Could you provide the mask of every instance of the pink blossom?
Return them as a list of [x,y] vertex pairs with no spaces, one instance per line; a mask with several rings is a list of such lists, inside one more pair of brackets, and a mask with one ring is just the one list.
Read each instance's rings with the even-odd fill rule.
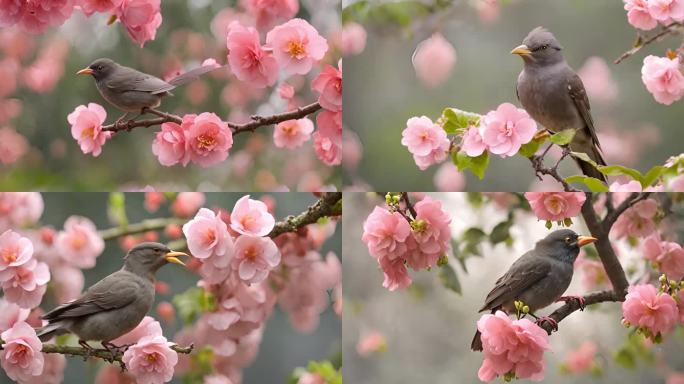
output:
[[95,259],[104,251],[104,240],[100,237],[94,224],[90,219],[79,216],[71,216],[65,221],[64,230],[59,232],[55,240],[55,246],[58,252],[66,262],[71,264],[79,268],[92,268],[95,264]]
[[341,69],[337,69],[330,65],[326,65],[323,71],[312,81],[311,85],[312,89],[320,94],[318,101],[323,108],[334,112],[342,111],[342,73]]
[[142,47],[147,40],[155,40],[156,32],[162,22],[162,16],[160,12],[160,0],[123,0],[120,6],[116,10],[117,16],[126,29],[131,39],[137,43]]
[[447,80],[452,71],[457,59],[455,49],[451,43],[446,40],[442,34],[438,33],[434,33],[431,37],[419,43],[412,57],[412,63],[417,76],[422,83],[429,87],[434,87]]
[[215,311],[206,313],[204,319],[210,327],[210,333],[214,331],[229,331],[234,336],[238,337],[250,332],[261,325],[268,315],[274,303],[275,297],[268,294],[265,284],[255,284],[247,285],[234,274],[229,277],[219,286],[209,288],[216,298],[217,306]]
[[28,262],[33,257],[33,245],[29,239],[11,230],[8,230],[0,235],[0,271],[3,271],[8,268],[19,266]]
[[286,100],[290,100],[294,97],[295,93],[295,89],[294,88],[291,84],[285,83],[281,83],[278,88],[278,94],[282,99]]
[[8,0],[0,0],[0,26],[10,26],[16,24],[23,30],[30,33],[40,33],[50,26],[58,26],[64,23],[71,15],[73,11],[74,5],[71,0],[38,0],[30,1]]
[[344,166],[348,169],[356,169],[363,156],[363,146],[357,134],[349,130],[345,130],[343,134],[342,157],[342,161]]
[[173,344],[168,342],[166,338],[160,335],[154,336],[145,336],[139,340],[136,344],[128,348],[124,354],[122,359],[128,370],[135,378],[138,384],[148,384],[168,382],[172,379],[175,365],[178,363],[178,353],[169,347]]
[[452,164],[444,163],[437,171],[434,176],[434,183],[438,191],[445,192],[450,192],[463,191],[465,184],[465,178],[463,174],[459,172],[457,168]]
[[487,144],[484,142],[480,128],[474,126],[470,126],[466,131],[463,136],[461,144],[463,152],[464,150],[469,157],[477,157],[481,155],[487,148]]
[[[672,59],[665,57],[660,57],[649,55],[644,60],[644,64],[641,71],[642,76],[642,80],[648,90],[654,97],[657,102],[662,104],[669,105],[678,100],[684,95],[684,74],[682,73],[680,59],[677,57]],[[684,7],[684,2],[681,3]]]
[[626,183],[621,183],[617,181],[613,182],[609,187],[609,192],[641,192],[642,188],[641,183],[635,180],[633,180]]
[[299,378],[297,382],[297,384],[326,384],[327,380],[322,376],[318,373],[304,372]]
[[53,89],[63,74],[64,70],[63,58],[43,58],[37,60],[23,71],[22,76],[25,85],[30,89],[36,92],[41,93],[47,92]]
[[648,330],[654,335],[671,331],[676,324],[679,316],[676,302],[668,293],[659,293],[655,286],[648,284],[631,285],[628,289],[628,293],[622,305],[623,315],[624,319],[632,325]]
[[110,12],[114,10],[122,4],[122,0],[77,0],[77,3],[85,15],[90,16],[95,12],[106,13]]
[[141,322],[132,330],[110,341],[116,345],[129,345],[138,343],[143,337],[149,337],[162,336],[162,329],[160,323],[150,316],[145,316]]
[[30,309],[20,307],[14,303],[8,301],[4,298],[0,298],[0,332],[3,332],[13,327],[17,323],[26,321],[30,313]]
[[195,217],[190,221],[183,225],[183,232],[188,242],[188,248],[193,256],[199,259],[202,263],[200,273],[204,279],[211,283],[218,283],[225,279],[230,271],[229,267],[233,256],[234,251],[233,240],[229,233],[226,223],[221,219],[220,214],[215,214],[210,210],[205,208],[201,208]]
[[386,342],[385,338],[383,334],[377,331],[372,331],[362,336],[359,340],[356,346],[356,350],[359,355],[363,357],[369,356],[372,353],[376,352],[381,351],[386,348]]
[[270,238],[247,235],[240,235],[235,242],[235,256],[232,262],[233,269],[237,271],[240,278],[248,284],[255,284],[264,280],[267,276],[269,272],[280,264],[281,256],[280,252],[275,244]]
[[427,169],[430,165],[438,163],[446,159],[450,143],[445,131],[426,116],[412,117],[407,122],[407,127],[402,133],[402,145],[406,146],[413,155],[415,162],[421,170]]
[[325,110],[317,114],[316,121],[318,129],[313,135],[314,143],[314,147],[317,157],[327,165],[332,166],[341,164],[342,158],[342,112],[333,112]]
[[484,314],[477,323],[478,329],[481,333],[481,338],[483,346],[484,360],[478,372],[479,379],[483,381],[490,381],[511,371],[518,379],[529,379],[535,381],[543,380],[545,364],[543,357],[544,351],[549,349],[548,334],[541,328],[526,318],[512,321],[503,311],[497,311],[496,314]]
[[367,34],[365,29],[362,25],[355,22],[349,22],[344,24],[341,33],[341,48],[343,56],[357,55],[363,52],[366,46]]
[[269,234],[273,228],[275,223],[275,219],[264,202],[257,200],[250,199],[249,195],[245,195],[236,202],[230,217],[231,229],[239,233],[244,235],[265,236]]
[[102,130],[102,125],[106,119],[106,112],[103,107],[95,103],[90,103],[86,106],[80,105],[66,118],[71,125],[71,133],[73,138],[78,142],[83,153],[86,154],[91,153],[95,157],[99,156],[102,151],[102,147],[112,134],[111,132],[106,132]]
[[17,323],[11,328],[3,332],[0,336],[4,343],[2,351],[0,351],[0,363],[8,377],[14,380],[23,382],[41,374],[44,367],[44,358],[41,352],[42,348],[42,343],[38,338],[34,329],[29,325],[23,321]]
[[658,210],[658,206],[656,201],[652,199],[646,199],[635,204],[620,215],[611,229],[611,235],[617,239],[627,236],[636,237],[646,237],[655,231],[656,226],[654,220]]
[[408,252],[407,259],[409,265],[414,269],[423,269],[435,266],[437,261],[440,256],[444,255],[448,248],[451,238],[449,226],[451,219],[450,215],[442,208],[442,203],[427,196],[413,206],[416,212],[415,222],[412,225],[412,231],[416,246],[413,251]]
[[203,380],[204,380],[202,384],[234,384],[234,382],[232,381],[227,377],[223,375],[217,374],[213,374],[215,375],[210,375],[204,376]]
[[624,9],[627,10],[628,21],[633,27],[644,30],[651,30],[657,26],[658,22],[651,14],[648,8],[649,4],[648,0],[623,0],[625,3]]
[[181,164],[185,167],[190,161],[190,154],[187,148],[187,144],[185,134],[185,128],[192,123],[186,122],[187,114],[184,118],[183,126],[173,122],[166,122],[161,125],[161,129],[156,135],[152,145],[152,151],[158,158],[160,164],[166,166],[172,166],[176,164]]
[[29,148],[28,142],[25,137],[18,133],[13,129],[9,127],[0,128],[0,163],[7,165],[13,164],[19,160],[25,155]]
[[364,222],[362,240],[368,248],[370,254],[374,257],[379,259],[384,258],[394,259],[402,256],[407,250],[406,243],[407,237],[411,236],[411,229],[406,219],[399,212],[390,212],[386,209],[382,208],[376,206],[373,211]]
[[591,369],[593,363],[597,352],[597,347],[595,343],[591,341],[585,341],[578,349],[573,351],[568,354],[565,360],[565,364],[570,372],[574,374],[580,374]]
[[32,376],[25,381],[22,381],[22,384],[61,384],[64,380],[64,371],[66,367],[66,358],[63,354],[49,353],[51,354],[42,353],[44,359],[43,372],[37,376]]
[[70,265],[59,265],[52,268],[52,287],[58,303],[65,303],[69,301],[74,300],[79,297],[84,286],[84,275],[81,269],[69,266]]
[[498,20],[501,12],[501,6],[498,0],[479,0],[475,5],[476,8],[481,21],[486,24],[492,23]]
[[383,287],[391,291],[404,288],[408,286],[412,283],[412,280],[405,265],[405,261],[401,258],[390,259],[386,257],[379,259],[379,263],[384,275]]
[[526,192],[525,197],[530,204],[534,213],[539,220],[558,221],[562,221],[567,218],[575,217],[579,214],[582,206],[586,199],[586,195],[581,192]]
[[0,192],[0,231],[15,227],[21,227],[34,224],[37,222],[43,213],[44,205],[41,194],[37,192]]
[[149,191],[151,192],[145,192],[145,200],[144,204],[145,208],[149,213],[153,213],[157,211],[162,203],[166,201],[166,198],[163,192]]
[[252,86],[259,88],[263,88],[275,84],[278,76],[278,65],[273,55],[265,51],[260,44],[259,34],[256,29],[249,27],[245,27],[236,21],[230,25],[227,39],[228,57],[228,62],[232,71],[240,81],[248,82]]
[[0,60],[0,97],[4,97],[9,95],[15,91],[17,87],[17,80],[18,74],[21,68],[20,62],[12,58],[8,58],[6,59]]
[[290,19],[298,13],[299,9],[299,4],[298,0],[241,0],[241,3],[249,15],[255,18],[257,27],[260,30],[264,31],[272,28],[276,22]]
[[668,374],[667,375],[665,384],[684,384],[684,373],[677,372],[673,372]]
[[641,250],[645,259],[649,260],[657,266],[658,270],[666,274],[669,279],[679,280],[684,278],[684,250],[678,243],[667,241],[661,241],[658,235],[652,235],[645,239],[641,246]]
[[674,192],[684,192],[684,175],[679,175],[669,180],[667,190]]
[[581,272],[582,280],[583,285],[587,291],[600,288],[611,287],[612,285],[606,273],[603,265],[600,261],[586,258],[583,252],[581,252],[575,263],[576,269]]
[[217,115],[213,113],[206,112],[199,115],[186,115],[183,119],[186,125],[186,117],[189,124],[186,129],[187,150],[189,151],[190,160],[202,167],[207,167],[218,163],[224,160],[228,157],[228,153],[233,144],[232,132],[226,122],[222,121]]
[[684,1],[680,0],[648,0],[648,10],[651,16],[655,19],[662,22],[668,22],[669,20],[680,21],[684,20]]
[[610,68],[604,59],[596,56],[589,58],[580,69],[578,73],[584,84],[587,93],[590,99],[605,103],[615,102],[618,94],[617,85],[612,76]]
[[176,197],[171,207],[174,216],[182,218],[186,218],[191,216],[196,213],[205,202],[205,194],[201,192],[181,192]]
[[274,145],[279,148],[283,148],[294,149],[301,146],[305,142],[309,140],[314,129],[314,124],[309,118],[303,118],[298,120],[290,120],[279,123],[275,126],[274,135]]
[[311,69],[314,63],[321,60],[329,48],[326,39],[319,35],[318,31],[305,20],[297,18],[290,20],[283,24],[277,26],[268,32],[266,39],[267,45],[273,49],[273,54],[278,65],[288,74],[307,74]]
[[532,140],[537,128],[536,123],[532,120],[524,109],[520,109],[509,103],[503,103],[495,110],[490,112],[482,118],[482,137],[490,152],[505,157],[511,156],[517,153],[521,146]]
[[135,381],[131,375],[126,371],[122,372],[120,367],[113,365],[107,364],[99,370],[97,375],[95,379],[95,384],[135,384]]
[[0,284],[8,301],[16,304],[23,308],[33,308],[39,305],[46,290],[50,278],[50,274],[47,264],[32,259],[25,263],[19,266],[8,268],[0,272]]

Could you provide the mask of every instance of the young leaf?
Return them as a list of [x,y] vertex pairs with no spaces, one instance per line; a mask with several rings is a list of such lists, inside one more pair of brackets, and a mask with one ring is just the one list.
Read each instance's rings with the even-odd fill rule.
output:
[[504,242],[510,237],[510,229],[514,222],[507,220],[499,223],[493,228],[491,233],[489,237],[492,244],[495,245],[499,243]]
[[534,139],[529,142],[525,144],[522,145],[518,153],[519,154],[524,157],[529,158],[535,155],[545,140],[546,139],[537,140],[539,139]]
[[575,136],[576,130],[574,129],[566,129],[562,131],[557,133],[556,133],[549,137],[549,141],[557,145],[561,146],[569,144]]
[[602,166],[596,167],[600,172],[607,176],[621,176],[623,175],[628,176],[634,180],[641,181],[643,178],[640,172],[637,170],[622,166],[618,165],[611,165],[609,166]]
[[471,125],[479,125],[480,115],[470,112],[464,111],[454,108],[445,108],[442,114],[442,118],[445,122],[444,124],[444,128],[447,133],[456,133],[460,129],[467,129]]
[[479,179],[483,179],[489,164],[489,153],[485,152],[481,155],[477,157],[470,157],[465,153],[460,151],[452,155],[452,159],[457,166],[459,171],[463,171],[467,169],[470,169],[472,173],[478,177]]
[[654,184],[658,178],[660,178],[666,169],[664,166],[656,166],[647,171],[646,173],[640,181],[644,189]]
[[568,183],[581,183],[587,186],[591,192],[608,192],[609,190],[608,186],[598,179],[592,177],[580,175],[573,175],[575,176],[570,176],[564,179]]
[[451,290],[460,295],[461,293],[461,286],[457,275],[455,271],[451,265],[446,264],[441,267],[440,268],[438,276],[443,285],[447,288]]

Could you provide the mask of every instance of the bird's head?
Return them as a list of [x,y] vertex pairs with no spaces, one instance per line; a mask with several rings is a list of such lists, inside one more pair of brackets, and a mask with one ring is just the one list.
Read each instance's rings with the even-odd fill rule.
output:
[[112,60],[107,58],[101,58],[94,61],[87,67],[78,71],[77,74],[87,75],[91,75],[97,80],[104,78],[115,70],[118,64]]
[[552,33],[542,27],[537,27],[531,31],[523,41],[523,43],[512,50],[511,54],[520,55],[526,64],[542,66],[555,64],[564,60],[561,50],[562,48]]
[[536,249],[541,251],[541,254],[545,255],[571,263],[573,264],[578,255],[581,247],[595,242],[598,239],[588,236],[581,236],[569,229],[561,229],[551,233],[537,243]]
[[171,250],[164,244],[152,242],[145,242],[137,245],[130,250],[124,259],[124,268],[128,270],[142,275],[153,274],[165,264],[170,263],[185,265],[182,261],[177,258],[180,256],[189,256],[182,252],[176,252]]

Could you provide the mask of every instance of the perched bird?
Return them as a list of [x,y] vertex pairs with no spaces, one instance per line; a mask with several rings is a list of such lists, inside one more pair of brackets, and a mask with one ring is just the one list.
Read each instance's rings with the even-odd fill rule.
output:
[[[576,133],[569,147],[572,151],[586,153],[592,160],[600,165],[606,164],[600,151],[600,147],[590,110],[590,104],[582,80],[566,62],[561,52],[562,48],[552,33],[541,27],[537,27],[528,34],[521,45],[513,49],[511,53],[522,57],[524,65],[516,83],[516,93],[523,107],[531,117],[551,132],[555,133],[568,129],[575,129]],[[575,158],[583,174],[605,181],[605,176],[587,162]]]
[[[580,236],[570,229],[561,229],[551,233],[541,240],[537,242],[534,249],[526,253],[513,263],[507,272],[496,281],[496,285],[488,294],[484,304],[479,312],[489,310],[493,313],[498,310],[502,310],[507,313],[516,313],[515,302],[519,300],[529,307],[529,312],[533,317],[535,311],[558,301],[578,300],[583,307],[582,298],[562,295],[570,284],[573,274],[573,264],[579,253],[580,247],[595,242],[597,238],[585,236]],[[471,344],[471,350],[482,351],[482,343],[478,329]],[[554,321],[549,318],[541,318],[540,321]]]
[[92,75],[95,79],[96,85],[99,92],[106,101],[127,113],[118,120],[120,121],[131,112],[138,112],[143,113],[145,108],[155,108],[160,105],[162,97],[169,95],[171,90],[194,80],[200,76],[219,68],[212,66],[204,66],[191,70],[172,79],[168,82],[151,75],[123,66],[108,58],[101,58],[94,61],[87,67],[78,71],[77,74]]
[[166,246],[159,243],[146,242],[133,247],[125,257],[123,267],[118,271],[111,274],[90,287],[77,299],[59,306],[41,317],[49,323],[36,332],[42,342],[60,334],[73,333],[79,337],[79,344],[88,350],[93,349],[87,344],[88,340],[100,341],[105,349],[117,348],[110,341],[134,329],[143,319],[152,306],[155,298],[155,273],[159,268],[168,263],[184,264],[177,256],[189,256],[185,253],[172,251]]

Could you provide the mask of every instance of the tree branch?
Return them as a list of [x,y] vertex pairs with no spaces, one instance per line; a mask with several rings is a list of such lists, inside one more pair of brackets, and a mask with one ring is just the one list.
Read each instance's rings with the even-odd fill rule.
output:
[[636,53],[641,49],[646,46],[654,42],[659,40],[663,37],[671,33],[677,32],[677,28],[684,25],[682,22],[673,22],[664,27],[657,33],[649,37],[647,37],[643,41],[641,35],[638,35],[637,40],[634,47],[624,53],[613,62],[616,64],[618,64]]
[[648,192],[644,193],[640,193],[634,192],[626,199],[616,208],[608,213],[603,221],[604,231],[605,229],[607,233],[620,215],[626,210],[634,205],[638,202],[647,198],[651,194]]
[[[97,348],[90,350],[81,347],[77,347],[51,344],[43,344],[41,352],[46,353],[53,353],[74,356],[81,356],[85,358],[92,357],[112,362],[116,361],[124,368],[125,366],[122,360],[123,352],[119,352],[113,353],[106,349],[101,348]],[[189,346],[183,347],[176,345],[171,346],[170,348],[178,353],[186,354],[190,354],[194,348],[194,344],[190,344]]]
[[408,194],[408,192],[401,192],[401,198],[404,202],[408,211],[409,211],[413,218],[416,219],[417,215],[417,214],[413,206],[410,201]]
[[176,224],[181,225],[185,223],[185,220],[176,218],[156,218],[154,219],[148,219],[137,223],[101,230],[99,231],[99,235],[106,241],[129,235],[147,232],[153,230],[160,230],[171,224]]
[[[619,297],[613,290],[606,290],[604,291],[596,292],[583,296],[586,305],[592,305],[604,302],[616,302],[623,301],[624,297]],[[558,323],[560,323],[564,318],[581,308],[577,300],[573,300],[567,302],[548,316]],[[549,322],[545,322],[539,325],[546,330],[549,335],[553,332],[553,327]]]
[[535,174],[541,182],[543,180],[541,175],[549,175],[559,182],[563,187],[564,191],[571,192],[578,192],[578,190],[569,185],[558,172],[558,167],[563,159],[571,153],[568,148],[564,146],[562,155],[553,167],[549,167],[545,166],[543,160],[546,155],[553,144],[552,144],[539,156],[534,155],[529,158],[535,171]]
[[268,236],[272,238],[276,237],[281,234],[288,232],[294,232],[303,226],[317,222],[320,218],[328,216],[339,216],[342,212],[341,202],[342,196],[342,192],[326,192],[321,194],[320,199],[314,204],[308,207],[308,210],[296,216],[291,215],[276,223],[273,229]]

